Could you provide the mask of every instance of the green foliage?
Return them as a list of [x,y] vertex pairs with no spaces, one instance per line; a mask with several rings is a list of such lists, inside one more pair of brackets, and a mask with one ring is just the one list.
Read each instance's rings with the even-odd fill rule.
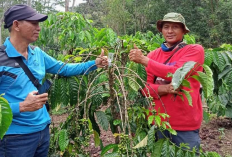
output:
[[183,89],[180,91],[183,92],[183,93],[186,97],[188,101],[188,103],[191,107],[192,105],[192,98],[189,91],[187,91]]
[[188,71],[189,73],[191,69],[195,66],[196,62],[190,61],[186,63],[182,66],[183,67],[178,68],[174,74],[173,75],[172,79],[172,83],[174,90],[178,89],[181,84],[188,73]]
[[116,148],[117,150],[118,146],[117,144],[110,144],[106,146],[102,149],[101,153],[101,157],[102,156],[109,151],[109,150],[114,149]]
[[59,146],[62,152],[63,151],[64,151],[68,145],[69,142],[67,134],[67,130],[60,130],[59,137]]
[[165,142],[165,139],[161,139],[159,140],[155,143],[154,148],[152,155],[153,156],[160,157],[161,155],[163,143]]
[[[213,56],[213,58],[213,59],[210,63],[207,59],[207,64],[210,68],[214,79],[214,83],[205,82],[205,83],[214,85],[213,97],[209,99],[207,99],[207,103],[209,107],[210,111],[217,114],[218,116],[222,116],[226,115],[228,117],[232,117],[231,113],[231,109],[232,105],[231,101],[232,89],[232,84],[231,86],[232,80],[232,68],[231,48],[232,46],[227,44],[228,45],[224,44],[218,49],[212,49],[208,55],[209,56]],[[208,73],[211,75],[211,72]],[[208,58],[212,58],[212,57],[208,57]],[[209,79],[207,78],[205,77],[205,79]],[[211,90],[210,93],[212,93]]]
[[13,117],[13,116],[10,106],[8,102],[5,98],[2,97],[2,94],[0,97],[0,138],[2,139],[9,127],[12,121]]
[[96,111],[96,115],[98,122],[102,128],[106,131],[108,130],[109,124],[107,117],[105,113],[101,111]]

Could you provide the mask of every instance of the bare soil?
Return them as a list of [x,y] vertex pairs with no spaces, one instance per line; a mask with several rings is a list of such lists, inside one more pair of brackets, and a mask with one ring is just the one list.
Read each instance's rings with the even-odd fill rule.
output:
[[232,157],[232,121],[231,119],[223,118],[214,118],[208,123],[203,122],[200,130],[201,144],[202,150],[205,151],[214,151],[220,154],[221,156],[226,157]]
[[[223,157],[232,157],[232,120],[227,118],[212,118],[209,123],[207,123],[203,122],[200,131],[201,143],[201,147],[204,152],[209,151],[214,151],[221,155]],[[101,137],[104,146],[114,142],[114,138],[111,132],[109,131],[103,131],[102,129],[100,139]],[[100,147],[95,148],[93,138],[91,138],[89,149],[91,156],[92,157],[100,157]],[[61,115],[54,115],[52,116],[52,120],[56,126],[67,118],[67,114],[63,114]]]

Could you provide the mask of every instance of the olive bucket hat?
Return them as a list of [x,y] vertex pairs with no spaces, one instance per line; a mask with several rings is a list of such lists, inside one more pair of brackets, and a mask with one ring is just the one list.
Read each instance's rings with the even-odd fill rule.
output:
[[174,22],[183,24],[184,28],[184,32],[187,33],[191,31],[187,28],[187,27],[185,23],[185,19],[184,18],[181,14],[172,12],[167,14],[166,14],[163,19],[164,20],[158,20],[157,23],[157,28],[161,33],[162,31],[162,27],[164,22]]

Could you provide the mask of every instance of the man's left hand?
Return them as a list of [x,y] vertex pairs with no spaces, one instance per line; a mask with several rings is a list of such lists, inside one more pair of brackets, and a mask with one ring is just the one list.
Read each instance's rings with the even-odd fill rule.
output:
[[104,56],[104,51],[105,50],[101,49],[101,53],[99,57],[98,55],[98,58],[96,60],[96,65],[98,68],[102,68],[108,66],[108,60],[107,56]]

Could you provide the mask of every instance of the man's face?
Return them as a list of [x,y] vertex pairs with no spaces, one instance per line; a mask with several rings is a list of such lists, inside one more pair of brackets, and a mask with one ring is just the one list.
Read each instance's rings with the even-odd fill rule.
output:
[[39,22],[37,21],[20,21],[19,27],[20,29],[20,33],[21,37],[30,43],[34,42],[38,39],[40,30],[41,30],[39,24]]
[[170,47],[174,45],[178,42],[181,41],[185,33],[184,34],[184,30],[183,27],[181,23],[167,22],[166,21],[163,25],[162,29],[162,33],[167,43],[168,47]]

